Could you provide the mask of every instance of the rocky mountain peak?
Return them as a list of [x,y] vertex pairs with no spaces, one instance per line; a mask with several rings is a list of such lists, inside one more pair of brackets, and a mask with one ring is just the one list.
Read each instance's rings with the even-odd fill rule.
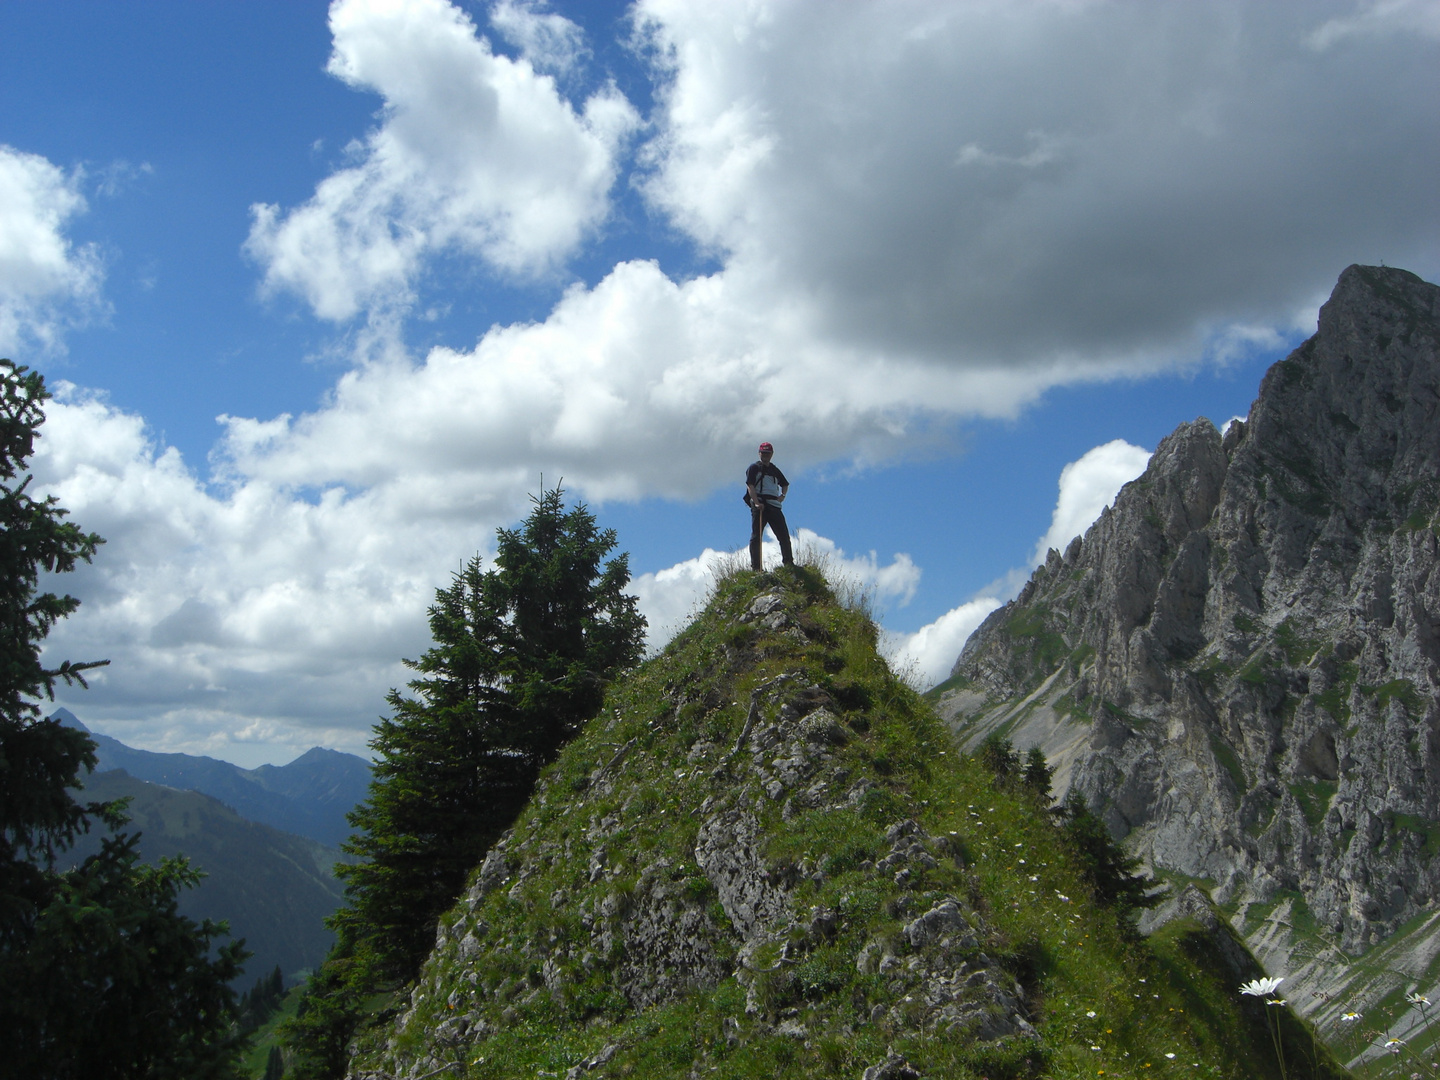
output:
[[[991,615],[958,658],[942,709],[970,741],[1002,729],[1021,747],[1038,744],[1111,827],[1159,871],[1205,882],[1252,936],[1282,906],[1312,952],[1369,949],[1436,903],[1440,889],[1440,651],[1440,586],[1436,532],[1440,503],[1440,289],[1401,269],[1350,266],[1321,310],[1317,333],[1267,372],[1249,415],[1220,434],[1206,419],[1180,425],[1081,540],[1047,559],[1015,601]],[[1288,974],[1294,949],[1271,950]]]
[[[1115,1067],[1180,1049],[1221,1077],[1249,1077],[1253,1053],[1267,1051],[1264,1008],[1245,1011],[1234,990],[1253,961],[1232,947],[1238,967],[1203,972],[1189,957],[1224,928],[1199,926],[1170,942],[1164,958],[1135,940],[1126,917],[1097,900],[1074,849],[1036,791],[956,754],[935,715],[876,655],[877,628],[862,613],[839,604],[817,571],[804,568],[722,578],[707,608],[663,651],[612,687],[600,712],[546,773],[515,827],[491,849],[454,907],[438,922],[435,947],[414,986],[397,995],[352,1046],[352,1080],[419,1080],[451,1071],[471,1077],[848,1077],[857,1078],[1039,1076],[1057,1059]],[[1099,1013],[1119,1036],[1096,1053]],[[1144,1000],[1128,984],[1146,981]]]

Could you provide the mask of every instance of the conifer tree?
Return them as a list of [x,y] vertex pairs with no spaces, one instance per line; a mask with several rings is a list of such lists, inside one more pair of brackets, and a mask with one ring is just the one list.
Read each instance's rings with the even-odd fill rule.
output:
[[1048,763],[1043,750],[1037,746],[1033,746],[1026,755],[1022,780],[1024,785],[1035,793],[1043,803],[1048,804],[1050,797],[1051,785],[1055,771]]
[[437,596],[428,616],[435,645],[418,660],[404,662],[418,673],[408,696],[395,689],[387,698],[392,714],[378,725],[372,745],[377,755],[369,797],[349,818],[357,831],[344,848],[362,861],[338,868],[347,881],[348,906],[333,917],[337,946],[309,989],[291,1031],[296,1077],[338,1075],[365,994],[412,979],[433,942],[436,920],[456,899],[469,873],[524,807],[540,771],[599,709],[607,681],[640,658],[646,624],[625,588],[629,583],[628,555],[610,556],[616,545],[614,530],[601,531],[583,503],[567,510],[559,487],[541,492],[530,515],[518,530],[500,529],[492,568],[473,558]]
[[235,998],[227,983],[240,972],[241,944],[226,945],[211,957],[212,942],[225,928],[208,922],[198,925],[177,912],[177,895],[200,876],[181,859],[164,860],[158,867],[140,866],[133,834],[106,837],[99,852],[66,873],[55,870],[55,861],[96,818],[116,830],[126,821],[120,803],[78,803],[73,792],[96,763],[94,744],[86,734],[41,717],[39,700],[52,698],[56,681],[84,684],[84,672],[100,664],[64,662],[50,669],[41,661],[41,644],[55,622],[77,608],[77,599],[39,591],[40,573],[64,573],[92,557],[102,540],[75,527],[54,497],[36,500],[28,491],[33,478],[22,473],[33,452],[47,394],[41,375],[0,359],[0,1046],[7,1075],[55,1078],[224,1077],[235,1075],[238,1047],[230,1031]]
[[1127,923],[1133,923],[1141,911],[1155,906],[1163,899],[1164,893],[1155,889],[1160,883],[1143,872],[1143,860],[1128,854],[1111,836],[1104,824],[1088,807],[1082,795],[1072,788],[1063,803],[1057,810],[1067,842],[1078,861],[1081,875],[1091,887],[1098,903],[1115,908]]

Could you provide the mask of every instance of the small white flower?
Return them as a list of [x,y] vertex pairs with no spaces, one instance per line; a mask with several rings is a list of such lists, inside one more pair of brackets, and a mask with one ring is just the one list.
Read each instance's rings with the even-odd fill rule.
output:
[[1424,1005],[1428,1006],[1430,1003],[1428,997],[1418,992],[1413,992],[1406,995],[1406,1000],[1410,1003],[1416,1005]]
[[1346,1012],[1340,1018],[1341,1022],[1348,1023],[1352,1023],[1361,1019],[1362,1014],[1358,1012]]
[[1400,1039],[1390,1038],[1383,1046],[1392,1054],[1399,1054],[1403,1044]]
[[1085,1014],[1089,1018],[1095,1018],[1097,1014],[1094,1010],[1090,1010]]
[[1273,994],[1284,978],[1264,978],[1254,980],[1241,986],[1239,991],[1245,995],[1265,997]]
[[1167,1059],[1171,1059],[1173,1060],[1176,1056],[1176,1054],[1172,1052],[1168,1052],[1164,1055]]
[[1266,1002],[1266,1006],[1284,1006],[1286,1003],[1285,999],[1270,998]]

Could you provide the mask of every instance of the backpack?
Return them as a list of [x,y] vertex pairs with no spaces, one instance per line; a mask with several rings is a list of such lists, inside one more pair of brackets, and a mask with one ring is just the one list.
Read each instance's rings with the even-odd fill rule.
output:
[[[756,508],[750,497],[748,485],[742,489],[742,500],[747,507]],[[761,471],[760,476],[766,475],[766,471],[767,466],[762,462],[758,462],[761,466]]]

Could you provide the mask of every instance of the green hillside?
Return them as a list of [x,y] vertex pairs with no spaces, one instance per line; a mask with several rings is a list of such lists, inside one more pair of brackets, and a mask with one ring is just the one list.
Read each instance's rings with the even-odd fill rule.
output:
[[[323,922],[341,902],[341,887],[331,871],[338,854],[311,840],[246,820],[215,799],[195,791],[184,791],[135,779],[120,769],[91,775],[85,779],[84,798],[99,800],[130,799],[128,832],[141,832],[139,851],[146,862],[154,863],[167,856],[184,855],[207,876],[198,887],[181,894],[180,911],[194,919],[227,920],[234,938],[243,938],[253,955],[237,985],[246,986],[278,965],[291,982],[322,962],[334,938]],[[91,833],[68,854],[74,862],[99,848],[99,833]]]
[[550,768],[513,831],[495,847],[439,930],[436,947],[410,997],[379,1004],[350,1069],[353,1075],[485,1077],[907,1077],[1264,1077],[1281,1075],[1266,1021],[1284,1019],[1289,1077],[1344,1075],[1287,1012],[1236,992],[1254,963],[1204,908],[1142,940],[1119,910],[1096,903],[1081,858],[1035,792],[957,754],[934,712],[876,655],[876,629],[861,609],[839,603],[814,568],[770,574],[738,573],[720,581],[707,608],[664,652],[612,687],[603,710]]

